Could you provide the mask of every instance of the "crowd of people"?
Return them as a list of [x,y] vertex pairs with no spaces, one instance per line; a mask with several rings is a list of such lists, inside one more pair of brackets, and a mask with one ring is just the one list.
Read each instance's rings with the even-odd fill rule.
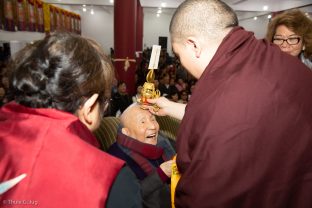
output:
[[[160,95],[167,98],[172,101],[186,104],[190,98],[194,87],[196,83],[196,79],[181,65],[176,57],[172,57],[165,51],[167,50],[162,48],[159,61],[159,68],[155,70],[155,77],[154,82],[155,90],[159,90],[161,94]],[[127,84],[122,80],[118,80],[112,90],[111,102],[109,111],[106,114],[106,116],[115,116],[119,117],[124,110],[133,103],[135,103],[140,99],[143,86],[146,81],[146,77],[149,70],[148,67],[149,60],[151,53],[151,48],[146,48],[143,52],[143,57],[141,62],[138,66],[136,70],[135,78],[136,82],[136,87],[137,91],[133,94],[129,94],[127,90]]]
[[[5,73],[1,69],[1,80],[6,100],[0,110],[0,204],[10,200],[36,200],[40,207],[144,207],[171,208],[170,187],[171,169],[174,155],[181,176],[175,190],[174,207],[219,208],[237,207],[242,208],[259,207],[285,208],[312,207],[312,173],[312,96],[310,91],[312,84],[311,62],[312,58],[312,21],[298,10],[287,11],[274,17],[268,26],[267,40],[259,40],[250,32],[239,26],[237,17],[233,9],[220,0],[185,0],[173,14],[169,28],[175,59],[162,50],[154,85],[161,93],[161,97],[147,100],[151,105],[141,106],[137,102],[148,71],[147,67],[151,49],[143,51],[143,61],[139,65],[136,72],[137,93],[130,95],[124,80],[116,80],[113,65],[99,44],[93,40],[71,33],[55,33],[24,47],[10,62]],[[107,152],[101,151],[93,133],[99,126],[104,115],[118,116],[120,120],[116,141]],[[181,120],[174,148],[166,137],[160,135],[156,116],[170,116]]]

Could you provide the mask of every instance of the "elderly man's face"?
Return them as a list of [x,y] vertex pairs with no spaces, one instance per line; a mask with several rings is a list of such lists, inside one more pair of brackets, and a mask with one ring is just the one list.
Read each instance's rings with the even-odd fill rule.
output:
[[139,107],[140,106],[136,106],[131,109],[131,110],[127,115],[125,124],[124,125],[123,133],[141,142],[149,144],[156,145],[157,144],[157,140],[159,128],[159,125],[156,120],[155,116],[151,114],[148,110],[144,110]]

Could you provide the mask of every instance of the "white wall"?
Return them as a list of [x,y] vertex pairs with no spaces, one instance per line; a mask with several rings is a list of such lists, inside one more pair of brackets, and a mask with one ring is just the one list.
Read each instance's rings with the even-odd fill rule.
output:
[[244,19],[239,21],[239,25],[243,27],[247,30],[249,31],[253,31],[256,37],[256,38],[260,39],[265,38],[267,27],[267,26],[269,22],[269,18],[268,20],[267,15],[262,15],[264,16],[260,16],[255,20],[252,18]]
[[18,51],[23,48],[26,44],[32,42],[32,41],[42,39],[45,35],[44,33],[32,32],[11,32],[0,30],[0,42],[9,42],[10,44],[11,55],[13,55]]
[[145,10],[144,8],[144,13],[143,40],[143,48],[150,47],[155,44],[158,45],[158,38],[159,36],[163,36],[168,37],[167,47],[169,54],[173,55],[172,54],[171,45],[170,41],[169,28],[170,21],[174,10],[170,11],[171,10],[167,10],[166,13],[164,11],[158,18],[156,15],[156,10],[154,9],[150,9],[146,8]]
[[36,40],[42,39],[45,35],[44,33],[34,32],[12,32],[0,30],[0,41],[7,41],[5,42],[13,41],[23,41],[30,42]]
[[80,12],[81,17],[82,21],[81,20],[82,35],[94,39],[101,44],[107,54],[111,53],[110,52],[110,47],[114,48],[114,16],[113,7],[107,7],[106,9],[101,7],[94,7],[94,14],[92,15],[90,14],[90,10],[86,12]]

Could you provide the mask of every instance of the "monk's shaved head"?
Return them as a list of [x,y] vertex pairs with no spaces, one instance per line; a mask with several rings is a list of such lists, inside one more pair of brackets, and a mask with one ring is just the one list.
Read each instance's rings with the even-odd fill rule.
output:
[[178,7],[172,18],[169,29],[172,39],[183,39],[190,36],[198,36],[208,38],[217,38],[224,33],[225,29],[233,27],[238,25],[237,17],[234,11],[227,5],[223,2],[218,0],[186,0]]

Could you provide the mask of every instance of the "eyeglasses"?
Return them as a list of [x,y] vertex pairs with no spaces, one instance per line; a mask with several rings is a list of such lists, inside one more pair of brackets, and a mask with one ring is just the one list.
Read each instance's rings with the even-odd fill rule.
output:
[[110,98],[105,98],[105,100],[103,104],[104,108],[104,113],[108,108],[109,106],[112,101],[112,99]]
[[99,99],[100,107],[101,105],[100,112],[102,118],[104,116],[106,112],[109,107],[110,103],[112,99],[104,97],[102,97]]
[[277,45],[281,45],[285,42],[283,41],[286,41],[288,45],[296,45],[300,42],[301,38],[299,37],[291,37],[286,39],[278,38],[273,38],[273,43]]

